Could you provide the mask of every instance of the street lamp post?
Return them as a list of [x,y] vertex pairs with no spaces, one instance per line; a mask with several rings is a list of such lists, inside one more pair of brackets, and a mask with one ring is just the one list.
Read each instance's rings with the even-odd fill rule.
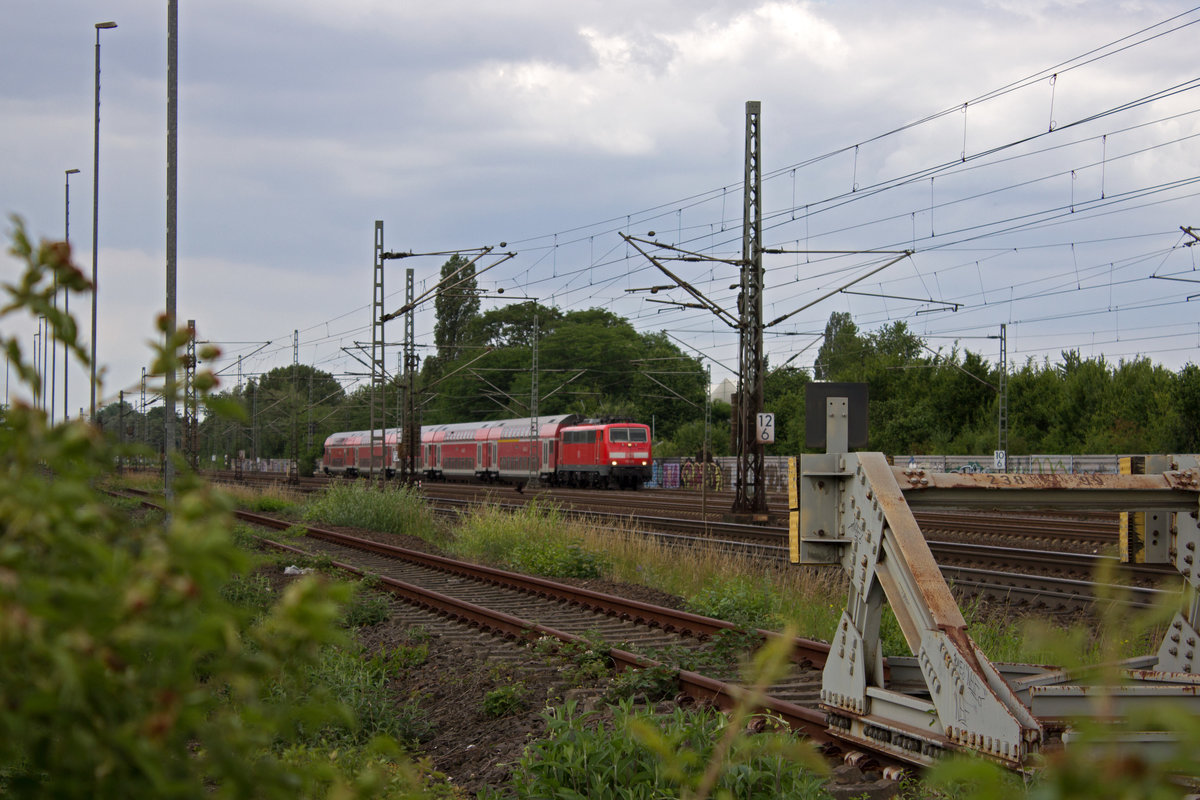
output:
[[100,65],[100,31],[118,27],[114,21],[96,23],[94,102],[94,143],[92,253],[92,293],[90,373],[90,413],[92,422],[96,421],[96,357],[98,276],[98,212],[99,160]]
[[[33,337],[33,350],[34,372],[39,378],[43,377],[43,369],[41,365],[42,352],[41,348],[44,317],[39,315],[37,330]],[[41,387],[40,383],[34,384],[34,408],[37,409],[41,408],[44,401],[40,391]]]
[[[69,198],[69,182],[71,174],[78,174],[80,170],[74,168],[65,170],[64,217],[64,240],[69,246],[70,236],[69,209],[70,205]],[[69,363],[69,353],[67,343],[64,339],[63,345],[64,357],[64,386],[63,409],[64,423],[69,419],[68,385]],[[64,293],[64,314],[69,314],[69,290]],[[56,374],[57,367],[55,355],[53,370]],[[52,407],[54,404],[54,391],[52,382]],[[55,298],[57,299],[57,276],[56,278]],[[52,411],[51,423],[53,424],[53,409]]]

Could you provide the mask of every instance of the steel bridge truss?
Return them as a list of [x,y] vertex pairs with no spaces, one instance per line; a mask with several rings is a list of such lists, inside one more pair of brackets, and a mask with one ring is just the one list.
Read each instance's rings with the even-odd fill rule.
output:
[[[932,473],[889,465],[882,453],[848,453],[848,398],[827,397],[827,452],[790,460],[791,562],[804,565],[840,565],[850,578],[849,595],[824,669],[820,701],[832,737],[915,764],[928,765],[950,751],[975,753],[1017,770],[1028,767],[1031,755],[1076,739],[1072,721],[1099,717],[1110,723],[1125,718],[1144,703],[1170,701],[1200,715],[1200,675],[1195,674],[1200,630],[1198,580],[1200,465],[1195,457],[1174,457],[1167,470],[1156,474],[1082,475]],[[1175,563],[1185,580],[1180,607],[1157,654],[1086,672],[989,661],[969,635],[964,619],[914,517],[913,509],[943,508],[1000,510],[1077,508],[1137,511],[1166,522],[1160,538],[1170,546],[1130,548],[1138,553]],[[885,603],[891,607],[913,656],[882,658],[880,624]],[[1120,733],[1113,727],[1112,735],[1150,749],[1172,744],[1173,736],[1164,732]],[[1121,685],[1087,685],[1087,681],[1116,672]]]

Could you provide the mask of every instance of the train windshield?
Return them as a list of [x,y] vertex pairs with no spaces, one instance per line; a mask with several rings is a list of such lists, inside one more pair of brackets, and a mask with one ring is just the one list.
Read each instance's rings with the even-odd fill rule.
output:
[[648,442],[648,437],[646,429],[642,428],[610,428],[610,441],[615,442]]

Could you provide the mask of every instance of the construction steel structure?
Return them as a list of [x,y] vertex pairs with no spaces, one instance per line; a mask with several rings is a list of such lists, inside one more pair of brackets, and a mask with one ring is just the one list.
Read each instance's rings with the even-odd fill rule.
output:
[[[385,361],[386,354],[385,323],[399,317],[404,316],[404,366],[401,411],[401,440],[395,460],[400,478],[407,483],[416,481],[419,446],[415,375],[420,361],[415,352],[415,309],[439,292],[455,289],[491,268],[514,257],[516,253],[503,253],[499,259],[480,270],[474,271],[475,262],[494,251],[493,246],[424,253],[386,251],[384,247],[383,220],[376,220],[374,234],[372,321],[372,338],[370,356],[371,379],[370,408],[371,453],[368,474],[385,478],[384,457],[386,418],[386,386],[388,379]],[[384,269],[385,261],[404,258],[460,255],[466,252],[476,252],[475,256],[450,275],[445,277],[419,296],[415,296],[413,269],[406,269],[405,302],[397,311],[385,312]]]
[[384,225],[382,220],[375,220],[374,243],[372,317],[372,341],[370,355],[371,383],[369,416],[371,435],[371,454],[368,474],[373,478],[376,463],[382,464],[382,453],[384,445],[384,429],[386,425],[386,383],[384,327]]
[[[1157,457],[1128,467],[1125,474],[958,474],[890,466],[882,453],[848,452],[855,440],[865,440],[865,391],[856,399],[851,392],[810,383],[822,412],[809,415],[808,443],[824,440],[826,452],[790,460],[791,562],[806,565],[841,565],[849,577],[849,595],[824,668],[820,702],[832,737],[915,764],[929,765],[950,752],[973,753],[1018,770],[1034,765],[1034,755],[1080,742],[1145,750],[1149,759],[1183,743],[1160,719],[1153,730],[1139,726],[1154,703],[1200,715],[1200,647],[1200,567],[1194,560],[1200,541],[1200,463],[1196,456]],[[934,508],[989,510],[1048,509],[1122,510],[1146,515],[1143,526],[1127,525],[1123,553],[1126,559],[1174,563],[1183,579],[1178,609],[1156,654],[1086,670],[994,663],[976,646],[913,513]],[[883,658],[879,634],[884,605],[890,605],[912,656]]]
[[196,337],[195,320],[187,320],[188,336],[184,359],[184,397],[183,448],[185,459],[194,469],[198,468],[199,455],[198,448],[198,401],[195,381],[196,369]]
[[745,157],[743,205],[743,239],[739,297],[739,375],[735,425],[738,461],[733,512],[737,514],[763,515],[767,512],[766,489],[764,481],[763,446],[756,438],[756,419],[763,409],[764,385],[763,341],[763,293],[764,287],[761,232],[761,170],[760,101],[747,101],[745,116]]

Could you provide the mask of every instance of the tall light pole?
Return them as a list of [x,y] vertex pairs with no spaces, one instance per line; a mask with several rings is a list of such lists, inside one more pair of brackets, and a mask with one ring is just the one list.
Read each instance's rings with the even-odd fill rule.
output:
[[[74,168],[65,170],[64,217],[65,228],[64,233],[64,240],[69,246],[70,238],[69,209],[69,185],[70,176],[79,173],[79,169]],[[69,419],[68,390],[69,355],[67,342],[63,341],[64,359],[64,390],[63,405],[64,423]],[[69,314],[69,289],[64,295],[64,314]],[[57,369],[55,355],[53,371]],[[57,284],[56,286],[55,296],[57,299]],[[52,387],[52,406],[54,401]],[[52,412],[51,422],[53,425],[53,410]]]
[[90,415],[92,422],[96,421],[96,357],[98,276],[98,197],[99,175],[100,49],[100,30],[117,28],[115,21],[96,23],[94,102],[94,143],[93,188],[92,251],[92,289],[90,373]]
[[[177,251],[177,202],[178,42],[178,0],[167,0],[167,136],[165,297],[167,322],[165,335],[168,342],[173,339],[176,329]],[[176,372],[173,367],[166,371],[164,390],[164,450],[163,471],[164,491],[168,502],[174,498],[175,403]]]

